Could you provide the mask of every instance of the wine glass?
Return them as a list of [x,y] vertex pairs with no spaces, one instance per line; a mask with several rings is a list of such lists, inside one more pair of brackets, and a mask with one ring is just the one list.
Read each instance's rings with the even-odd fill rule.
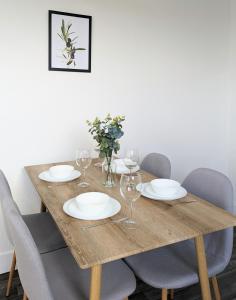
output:
[[124,161],[125,166],[129,169],[130,173],[131,174],[134,169],[138,166],[139,160],[139,153],[137,149],[130,149],[126,151]]
[[104,157],[101,157],[100,153],[100,149],[99,148],[95,148],[93,151],[93,158],[97,160],[96,161],[94,164],[95,167],[102,168],[103,163],[104,159]]
[[85,181],[86,174],[86,170],[90,165],[92,161],[92,159],[90,151],[86,149],[80,149],[76,151],[76,162],[77,166],[81,169],[82,173],[82,176],[83,180],[79,184],[80,187],[88,187],[89,185],[89,183]]
[[[134,173],[132,174],[123,174],[121,175],[120,184],[120,192],[122,197],[129,203],[130,209],[130,214],[129,218],[125,221],[124,222],[128,224],[130,229],[135,229],[135,225],[136,223],[134,219],[134,204],[137,199],[141,196],[141,189],[142,179],[140,174],[138,173]],[[138,184],[140,188],[137,188]]]

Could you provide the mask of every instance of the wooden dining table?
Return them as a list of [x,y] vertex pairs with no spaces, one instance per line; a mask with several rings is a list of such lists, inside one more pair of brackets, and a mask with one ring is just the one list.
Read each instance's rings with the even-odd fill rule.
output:
[[[51,214],[63,236],[65,241],[78,264],[81,269],[91,268],[90,295],[90,300],[100,300],[102,265],[109,262],[147,251],[190,239],[195,240],[197,258],[198,262],[199,276],[203,300],[210,300],[211,298],[203,236],[210,233],[231,227],[236,226],[236,217],[222,209],[194,195],[190,194],[181,199],[167,202],[151,200],[141,196],[137,201],[135,205],[135,212],[136,228],[132,230],[123,223],[113,223],[108,221],[118,219],[127,215],[128,205],[125,200],[121,197],[119,187],[119,175],[116,186],[112,188],[106,188],[103,184],[103,176],[101,168],[95,167],[93,163],[87,171],[86,180],[89,182],[90,186],[86,188],[79,187],[80,178],[70,182],[64,183],[51,183],[40,180],[38,176],[40,173],[47,170],[52,166],[64,163],[45,164],[29,166],[25,167],[28,174],[42,201],[42,210],[47,209]],[[103,192],[118,200],[121,204],[121,211],[115,216],[107,220],[95,221],[86,221],[73,218],[65,214],[63,210],[63,204],[68,200],[82,193],[92,191]],[[148,182],[156,177],[141,170],[142,182]],[[100,223],[100,226],[91,227],[86,229],[83,227]],[[76,168],[74,160],[66,163],[72,165]]]

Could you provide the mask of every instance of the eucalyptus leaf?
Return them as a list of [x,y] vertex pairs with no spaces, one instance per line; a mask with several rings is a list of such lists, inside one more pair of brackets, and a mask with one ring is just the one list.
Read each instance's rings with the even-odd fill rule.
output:
[[[112,152],[116,153],[119,151],[120,147],[119,141],[118,141],[124,134],[121,123],[125,120],[125,116],[117,116],[112,118],[110,114],[108,114],[104,120],[100,120],[100,119],[96,117],[94,121],[87,121],[87,123],[89,127],[89,131],[98,144],[97,146],[100,150],[100,154],[108,158],[112,156]],[[77,48],[75,49],[79,49],[81,48]]]

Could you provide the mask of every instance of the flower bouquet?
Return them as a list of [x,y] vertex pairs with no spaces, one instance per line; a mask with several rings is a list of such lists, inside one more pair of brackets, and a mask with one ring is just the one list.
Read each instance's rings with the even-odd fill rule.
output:
[[104,183],[105,187],[110,187],[114,186],[114,182],[112,166],[112,156],[114,152],[116,155],[120,148],[119,140],[124,134],[122,127],[122,123],[125,119],[125,116],[120,116],[112,117],[109,113],[104,120],[100,120],[97,116],[93,122],[87,121],[87,124],[90,126],[89,131],[98,144],[97,146],[100,152],[100,157],[104,157],[106,161],[106,179]]

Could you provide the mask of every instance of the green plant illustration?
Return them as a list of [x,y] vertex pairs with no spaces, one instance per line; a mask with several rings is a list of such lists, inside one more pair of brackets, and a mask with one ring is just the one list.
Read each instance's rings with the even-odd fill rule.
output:
[[65,43],[65,47],[62,51],[62,55],[63,57],[66,61],[66,65],[68,66],[74,64],[72,65],[76,66],[75,55],[77,51],[83,51],[87,49],[83,48],[79,48],[77,45],[78,41],[78,36],[75,35],[75,32],[71,31],[72,27],[72,23],[69,23],[65,25],[65,22],[63,18],[62,20],[61,29],[60,33],[57,33],[61,40]]

